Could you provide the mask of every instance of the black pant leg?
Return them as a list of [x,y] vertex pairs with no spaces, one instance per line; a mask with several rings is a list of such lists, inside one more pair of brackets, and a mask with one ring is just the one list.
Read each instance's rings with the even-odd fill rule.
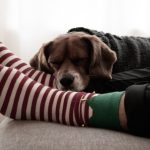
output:
[[141,85],[133,85],[129,87],[126,90],[125,101],[125,110],[127,118],[127,124],[129,131],[130,132],[137,135],[143,136],[150,137],[150,84],[145,84]]

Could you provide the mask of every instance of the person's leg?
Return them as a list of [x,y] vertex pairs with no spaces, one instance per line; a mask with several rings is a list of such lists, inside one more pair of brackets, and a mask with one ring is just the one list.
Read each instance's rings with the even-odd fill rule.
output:
[[124,100],[125,110],[127,118],[127,125],[130,132],[135,134],[145,136],[149,136],[150,138],[150,84],[142,84],[140,85],[133,85],[127,88],[126,91],[125,99]]
[[22,60],[11,51],[0,42],[0,63],[1,65],[13,68],[15,68],[29,77],[38,82],[51,87],[55,87],[55,82],[54,75],[47,74],[45,73],[34,69],[28,64]]
[[[127,88],[124,93],[120,100],[115,96],[118,94],[114,94],[117,92],[108,93],[99,95],[92,98],[88,101],[88,104],[92,107],[94,112],[92,116],[89,120],[88,122],[90,126],[101,127],[105,127],[110,128],[109,124],[110,125],[116,127],[117,127],[115,123],[117,122],[117,119],[114,123],[114,116],[118,116],[117,115],[113,115],[118,113],[119,115],[120,126],[125,130],[136,135],[150,137],[150,84],[148,83],[146,84],[132,85]],[[119,102],[119,112],[114,110],[118,110],[116,106],[118,100]],[[114,95],[110,97],[109,96],[110,94]],[[98,116],[100,112],[101,116]],[[113,112],[110,111],[113,110]],[[94,105],[95,102],[95,107]]]

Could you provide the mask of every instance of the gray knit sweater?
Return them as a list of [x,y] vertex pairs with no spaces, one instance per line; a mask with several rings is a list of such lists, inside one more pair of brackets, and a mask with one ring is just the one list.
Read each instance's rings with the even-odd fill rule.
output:
[[95,35],[98,37],[113,50],[116,52],[118,60],[117,61],[114,65],[113,72],[114,73],[125,71],[132,69],[138,68],[142,68],[150,66],[150,38],[139,37],[127,36],[119,36],[113,35],[109,33],[98,32],[98,31],[85,28],[81,27],[76,27],[78,28],[73,28],[68,31],[69,32],[83,32],[87,33],[91,35]]

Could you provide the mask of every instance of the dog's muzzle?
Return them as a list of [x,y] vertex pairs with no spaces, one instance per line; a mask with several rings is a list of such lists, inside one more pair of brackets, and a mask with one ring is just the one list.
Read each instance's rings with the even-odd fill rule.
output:
[[74,80],[74,76],[73,76],[70,74],[67,74],[63,75],[63,76],[60,80],[61,85],[66,88],[68,88],[73,84]]

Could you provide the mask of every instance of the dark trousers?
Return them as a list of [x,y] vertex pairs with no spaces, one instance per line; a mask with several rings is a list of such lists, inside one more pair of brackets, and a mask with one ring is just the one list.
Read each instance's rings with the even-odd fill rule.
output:
[[150,83],[149,85],[150,79],[150,67],[147,68],[139,69],[138,69],[122,72],[114,74],[112,80],[108,81],[103,80],[99,79],[92,79],[87,90],[90,91],[95,91],[99,93],[104,93],[116,91],[125,91],[125,110],[127,118],[127,125],[129,129],[129,132],[131,132],[134,134],[142,136],[150,137]]

